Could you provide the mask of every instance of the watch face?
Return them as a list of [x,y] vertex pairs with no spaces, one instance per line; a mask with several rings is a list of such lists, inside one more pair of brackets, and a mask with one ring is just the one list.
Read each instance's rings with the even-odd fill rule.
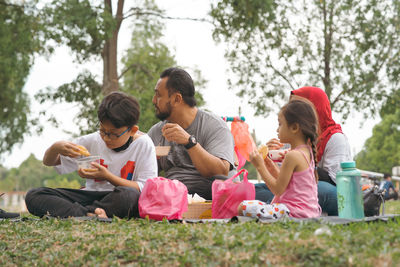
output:
[[197,141],[195,137],[194,136],[190,136],[188,140],[188,144],[185,145],[186,150],[187,149],[190,149],[191,148],[197,144]]

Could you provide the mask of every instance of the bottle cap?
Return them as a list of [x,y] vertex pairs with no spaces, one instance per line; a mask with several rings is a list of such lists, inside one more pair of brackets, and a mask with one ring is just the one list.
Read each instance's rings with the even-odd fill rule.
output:
[[340,165],[342,169],[351,168],[355,168],[356,166],[356,165],[355,161],[350,161],[348,162],[341,162]]

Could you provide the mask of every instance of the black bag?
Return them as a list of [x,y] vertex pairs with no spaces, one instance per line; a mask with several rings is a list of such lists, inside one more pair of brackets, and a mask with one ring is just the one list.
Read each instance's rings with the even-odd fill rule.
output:
[[380,188],[376,185],[364,191],[364,197],[363,195],[364,205],[364,212],[365,216],[369,217],[370,216],[379,216],[379,213],[382,202],[383,204],[382,214],[384,215],[384,201],[385,189],[378,189]]

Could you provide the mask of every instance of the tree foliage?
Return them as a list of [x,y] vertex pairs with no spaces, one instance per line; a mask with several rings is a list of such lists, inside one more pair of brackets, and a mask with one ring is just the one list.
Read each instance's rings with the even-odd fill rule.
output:
[[393,94],[389,96],[380,111],[380,116],[383,117],[388,114],[393,114],[400,110],[400,105],[399,107],[400,99],[400,90],[398,90],[393,93]]
[[34,155],[31,154],[25,161],[23,161],[19,167],[8,170],[4,168],[0,168],[0,191],[27,191],[32,188],[42,187],[43,186],[57,188],[57,187],[70,188],[78,189],[86,182],[75,172],[63,175],[58,174],[52,167],[47,167],[43,165],[42,161],[36,159]]
[[[107,6],[112,2],[105,0],[102,4],[99,2],[68,0],[61,1],[53,1],[46,5],[42,10],[42,14],[46,18],[47,30],[46,32],[49,39],[55,41],[54,46],[67,45],[73,54],[75,62],[81,64],[89,61],[100,62],[99,60],[103,59],[103,64],[109,57],[109,45],[107,50],[106,45],[112,37],[115,30],[118,37],[119,28],[116,29],[117,21],[120,19],[113,15],[111,7]],[[103,96],[103,83],[99,82],[97,76],[87,69],[84,69],[73,81],[63,84],[57,88],[53,88],[49,87],[41,91],[35,96],[42,104],[46,102],[59,103],[69,103],[80,108],[75,120],[81,134],[89,133],[96,127],[96,110]],[[48,114],[48,120],[58,126],[60,118],[55,118],[52,114]],[[104,65],[103,72],[103,77],[109,76],[108,69]],[[117,73],[117,66],[115,61],[113,72]],[[115,52],[114,59],[118,56]],[[42,115],[46,112],[42,110]],[[124,1],[119,1],[123,4]]]
[[0,155],[11,150],[14,145],[23,141],[24,135],[31,133],[37,122],[29,118],[30,112],[30,104],[29,97],[23,89],[33,63],[34,55],[43,49],[43,42],[40,34],[41,30],[41,22],[34,10],[33,5],[26,4],[25,6],[14,5],[10,1],[0,0],[0,60],[1,64],[0,71],[0,82],[1,86],[0,103]]
[[126,72],[124,76],[124,82],[121,89],[137,98],[140,104],[141,112],[139,124],[140,130],[146,132],[151,126],[157,122],[154,112],[154,108],[152,102],[152,98],[154,94],[154,87],[162,70],[171,66],[175,66],[176,62],[173,56],[170,52],[167,46],[160,41],[159,37],[162,36],[161,31],[161,25],[136,25],[135,29],[132,34],[131,47],[126,51],[126,55],[123,60]]
[[107,39],[111,38],[113,29],[115,27],[116,21],[111,12],[104,4],[99,1],[79,0],[59,0],[48,3],[41,11],[44,17],[48,29],[52,29],[46,32],[48,38],[53,40],[57,44],[66,44],[73,53],[76,62],[81,63],[91,59],[100,59],[104,44]]
[[249,103],[255,107],[257,114],[268,114],[276,104],[281,104],[282,98],[287,98],[290,90],[307,85],[318,86],[324,89],[330,99],[333,110],[342,113],[345,120],[351,111],[355,110],[363,112],[364,116],[375,115],[387,98],[399,89],[400,64],[398,63],[400,42],[400,2],[388,0],[381,1],[351,0],[310,1],[236,0],[222,0],[212,6],[211,15],[215,23],[214,38],[218,41],[225,41],[227,45],[226,57],[231,65],[232,78],[229,82],[231,88],[236,88],[239,96],[246,96]]
[[[161,21],[153,21],[153,24],[135,25],[132,35],[131,46],[126,52],[123,62],[125,70],[123,86],[121,90],[135,96],[138,100],[140,104],[141,110],[139,125],[142,131],[147,132],[151,126],[159,121],[155,116],[154,107],[152,101],[155,86],[162,71],[172,66],[177,66],[177,62],[167,46],[161,40],[163,27]],[[194,69],[192,74],[196,88],[196,98],[200,107],[204,102],[201,94],[199,92],[207,82],[202,78],[199,70]]]
[[[49,87],[44,90],[41,90],[36,96],[42,104],[46,102],[56,103],[69,103],[79,107],[79,111],[74,119],[74,121],[78,127],[80,134],[86,134],[92,132],[96,129],[97,121],[97,109],[103,97],[101,90],[101,84],[96,80],[96,76],[87,70],[83,70],[72,82],[63,84],[56,89]],[[62,118],[55,118],[52,114],[48,114],[48,121],[57,126]],[[42,115],[47,114],[45,110],[41,111]]]
[[373,135],[366,141],[363,149],[356,157],[357,167],[361,169],[379,172],[391,173],[392,167],[396,166],[400,166],[400,110],[399,108],[393,113],[387,114],[383,117],[382,121],[373,128]]
[[[47,15],[50,32],[49,36],[59,44],[67,45],[74,54],[77,62],[83,63],[89,60],[102,60],[103,66],[103,79],[102,83],[90,70],[84,70],[74,81],[64,84],[57,88],[47,88],[35,96],[42,103],[47,101],[58,103],[67,102],[79,107],[79,112],[74,120],[79,129],[81,134],[85,134],[96,129],[97,119],[97,108],[103,97],[112,91],[120,89],[137,97],[141,105],[141,118],[140,122],[141,130],[147,131],[150,126],[156,122],[152,101],[153,89],[161,71],[166,68],[176,65],[176,62],[166,46],[159,40],[162,35],[162,25],[163,11],[159,9],[153,0],[135,1],[132,6],[127,12],[123,13],[124,7],[124,1],[120,0],[116,1],[117,11],[113,14],[111,0],[106,0],[101,4],[94,4],[90,1],[63,0],[50,3],[43,11]],[[132,45],[123,60],[124,68],[118,73],[117,60],[117,43],[120,26],[128,18],[133,19],[133,30]],[[204,85],[205,81],[198,74],[196,78],[200,85]],[[50,117],[49,120],[58,123],[58,118]],[[203,98],[198,94],[201,104]]]

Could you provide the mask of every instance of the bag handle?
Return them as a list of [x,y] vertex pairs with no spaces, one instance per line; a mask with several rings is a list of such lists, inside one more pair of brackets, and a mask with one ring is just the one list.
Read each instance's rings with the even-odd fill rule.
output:
[[248,177],[248,171],[245,169],[243,169],[241,170],[235,174],[235,175],[225,181],[231,181],[235,178],[239,176],[239,175],[243,173],[243,180],[244,182],[248,182],[247,175]]

